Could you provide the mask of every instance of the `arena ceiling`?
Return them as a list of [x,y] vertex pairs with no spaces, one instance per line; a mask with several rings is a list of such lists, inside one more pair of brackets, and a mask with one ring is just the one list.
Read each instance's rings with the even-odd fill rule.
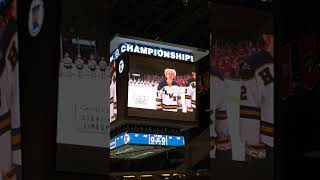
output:
[[129,0],[131,1],[123,0],[114,0],[113,3],[112,23],[111,32],[112,35],[117,33],[127,35],[140,37],[167,42],[191,46],[209,50],[209,21],[210,17],[209,12],[209,2],[221,3],[229,5],[234,5],[258,9],[266,11],[272,11],[271,2],[263,2],[263,0]]
[[[104,32],[111,32],[111,37],[116,33],[125,35],[134,36],[155,40],[174,43],[206,49],[209,49],[209,2],[214,0],[125,0],[120,0],[106,1],[94,0],[89,3],[85,0],[79,0],[76,7],[73,0],[66,0],[61,1],[62,11],[61,22],[62,20],[62,31],[71,34],[78,34],[83,37],[104,37]],[[223,3],[243,6],[262,9],[270,11],[271,7],[270,3],[261,2],[261,0],[219,0],[218,3]],[[106,31],[101,31],[102,28]]]
[[[259,9],[266,11],[271,11],[282,14],[286,17],[285,21],[291,20],[294,28],[297,29],[298,24],[313,24],[319,28],[319,23],[312,23],[317,21],[316,15],[318,6],[310,5],[309,3],[293,2],[288,3],[288,0],[274,1],[273,3],[267,2],[262,2],[262,0],[187,0],[189,5],[184,5],[184,0],[116,0],[110,1],[92,0],[89,4],[87,0],[78,0],[76,7],[73,0],[66,0],[61,1],[62,11],[62,31],[72,34],[78,34],[89,37],[107,37],[106,32],[111,32],[111,36],[117,33],[121,34],[146,38],[197,47],[205,49],[209,49],[209,24],[209,13],[208,2],[211,1],[232,5],[236,5]],[[282,24],[289,23],[283,21]]]
[[127,35],[168,42],[208,49],[209,48],[208,14],[208,0],[189,0],[188,5],[184,5],[183,0],[129,0],[131,1],[123,0],[114,0],[113,12],[112,29],[113,34],[117,33]]

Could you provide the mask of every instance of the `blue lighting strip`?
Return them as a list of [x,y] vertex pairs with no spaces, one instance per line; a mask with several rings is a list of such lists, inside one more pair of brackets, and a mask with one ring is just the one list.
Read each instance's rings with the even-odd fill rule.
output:
[[147,145],[158,146],[177,147],[181,147],[185,145],[185,140],[183,136],[160,135],[154,134],[131,133],[130,133],[125,133],[117,136],[111,139],[110,144],[110,148],[111,150],[126,145]]

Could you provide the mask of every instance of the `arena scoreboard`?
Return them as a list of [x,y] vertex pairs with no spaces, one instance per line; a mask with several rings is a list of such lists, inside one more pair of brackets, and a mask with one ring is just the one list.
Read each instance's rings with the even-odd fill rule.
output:
[[141,145],[160,146],[179,147],[183,147],[185,144],[185,140],[183,136],[162,135],[152,134],[132,133],[123,133],[111,139],[110,144],[110,148],[111,150],[128,144],[129,145]]
[[[197,90],[196,85],[197,79],[198,65],[197,61],[209,54],[208,50],[202,50],[197,48],[151,40],[128,36],[116,35],[110,43],[110,63],[111,68],[110,79],[110,116],[111,130],[119,127],[125,124],[133,124],[148,125],[151,121],[153,126],[171,127],[185,129],[193,128],[197,126]],[[147,137],[141,136],[139,142],[144,142],[146,145],[148,141]],[[133,140],[129,142],[132,143],[136,138],[128,134]],[[169,144],[171,140],[164,142]],[[153,138],[158,139],[155,135]]]

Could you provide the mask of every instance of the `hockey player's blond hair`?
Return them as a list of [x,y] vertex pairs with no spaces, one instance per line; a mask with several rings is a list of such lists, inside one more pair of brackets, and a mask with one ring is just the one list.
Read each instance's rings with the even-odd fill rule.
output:
[[175,77],[176,77],[176,73],[175,69],[167,69],[169,68],[165,69],[164,73],[165,75],[166,76],[168,72],[171,72],[169,71],[173,72],[174,76]]

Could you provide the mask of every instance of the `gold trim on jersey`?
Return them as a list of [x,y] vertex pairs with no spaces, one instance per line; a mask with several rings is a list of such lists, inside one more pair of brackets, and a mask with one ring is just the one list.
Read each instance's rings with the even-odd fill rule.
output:
[[227,119],[227,115],[226,111],[217,111],[215,115],[215,118],[218,120],[223,120]]
[[185,95],[185,99],[191,99],[191,96],[189,95]]
[[15,167],[11,167],[9,171],[7,172],[5,172],[3,179],[4,180],[15,180],[16,178],[16,168]]
[[240,106],[240,118],[255,119],[260,120],[261,118],[261,113],[259,108],[252,107],[248,106]]
[[10,112],[8,112],[6,113],[0,117],[0,136],[5,133],[11,129],[11,121]]
[[216,144],[215,139],[214,137],[210,137],[209,144],[209,149],[212,150],[216,147],[215,144]]
[[269,136],[273,137],[274,131],[274,129],[273,124],[272,124],[265,122],[262,121],[260,125],[260,128],[261,134],[268,136]]
[[20,128],[16,128],[18,129],[12,129],[11,134],[12,137],[11,138],[12,150],[17,150],[21,149],[21,137]]
[[162,105],[162,108],[165,109],[176,109],[179,107],[176,105]]

